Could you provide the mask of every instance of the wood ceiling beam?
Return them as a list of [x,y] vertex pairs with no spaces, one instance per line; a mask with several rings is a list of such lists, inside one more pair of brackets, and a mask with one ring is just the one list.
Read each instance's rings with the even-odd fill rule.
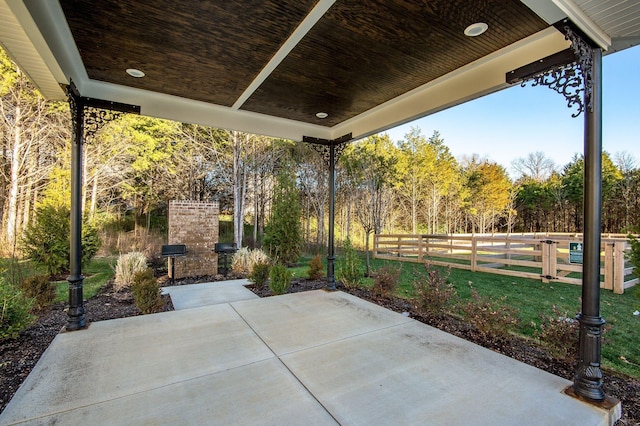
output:
[[293,49],[311,29],[324,15],[330,7],[334,4],[336,0],[320,0],[276,53],[258,75],[245,90],[232,106],[233,109],[239,109],[246,101],[260,86],[271,74],[276,68],[289,54]]

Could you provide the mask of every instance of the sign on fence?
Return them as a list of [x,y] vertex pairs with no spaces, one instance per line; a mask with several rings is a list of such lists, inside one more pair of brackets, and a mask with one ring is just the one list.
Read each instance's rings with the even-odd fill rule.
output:
[[580,242],[569,242],[569,259],[570,263],[575,264],[583,264],[583,244]]

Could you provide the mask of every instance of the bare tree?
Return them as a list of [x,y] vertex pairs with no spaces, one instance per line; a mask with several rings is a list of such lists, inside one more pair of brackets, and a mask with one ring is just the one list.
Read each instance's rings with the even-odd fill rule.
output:
[[512,169],[520,175],[520,177],[530,178],[538,182],[543,182],[549,178],[556,168],[555,164],[549,157],[548,159],[542,151],[536,151],[538,152],[528,154],[527,158],[518,158],[512,161]]

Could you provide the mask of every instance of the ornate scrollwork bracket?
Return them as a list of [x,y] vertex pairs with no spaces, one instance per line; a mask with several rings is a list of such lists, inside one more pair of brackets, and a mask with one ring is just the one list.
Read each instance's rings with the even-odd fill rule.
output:
[[124,114],[121,112],[92,107],[86,107],[84,117],[84,136],[86,141],[93,139],[98,132],[108,123],[121,117]]
[[331,167],[331,162],[332,148],[333,150],[334,160],[336,164],[347,145],[352,139],[351,133],[335,140],[328,140],[309,137],[304,136],[303,141],[309,143],[313,149],[321,155],[328,168]]
[[546,86],[564,96],[569,108],[578,108],[571,116],[577,117],[587,108],[593,112],[593,47],[566,22],[557,27],[565,35],[565,39],[571,42],[571,48],[575,57],[573,62],[557,65],[527,77],[520,83],[524,87],[529,81],[533,81],[532,86]]
[[65,88],[70,107],[73,122],[78,124],[74,124],[74,132],[78,131],[81,132],[83,142],[94,138],[97,133],[106,124],[121,117],[125,113],[140,114],[140,107],[131,105],[85,97],[81,96],[73,82]]

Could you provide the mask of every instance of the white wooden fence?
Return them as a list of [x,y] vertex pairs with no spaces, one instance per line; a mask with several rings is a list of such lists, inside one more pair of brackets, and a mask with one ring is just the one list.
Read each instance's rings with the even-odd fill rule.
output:
[[[416,235],[406,234],[374,235],[374,258],[400,261],[425,263],[483,272],[529,278],[540,279],[544,282],[554,281],[582,285],[582,264],[570,263],[569,243],[582,242],[582,234],[538,233],[526,233],[522,234],[488,234]],[[601,287],[622,295],[624,290],[638,284],[640,280],[632,275],[633,266],[626,261],[625,252],[631,249],[624,234],[603,234],[601,241]]]

